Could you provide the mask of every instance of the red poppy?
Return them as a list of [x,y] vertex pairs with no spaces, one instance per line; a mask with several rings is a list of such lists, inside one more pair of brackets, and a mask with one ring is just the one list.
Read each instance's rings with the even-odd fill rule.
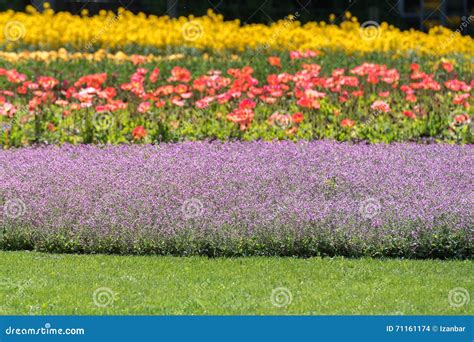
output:
[[7,102],[0,106],[0,115],[2,116],[13,117],[16,111],[16,110],[15,106],[8,102]]
[[155,106],[156,108],[160,108],[164,106],[165,106],[166,102],[162,100],[158,100],[155,102]]
[[416,118],[416,114],[411,111],[407,110],[405,110],[404,112],[403,110],[403,115],[404,115],[409,118],[411,119],[415,119]]
[[290,51],[290,58],[291,60],[296,59],[309,58],[313,58],[319,55],[319,51],[315,50],[307,50],[303,52],[299,51]]
[[461,124],[469,120],[469,116],[466,114],[459,114],[461,115],[456,115],[454,119],[457,124]]
[[417,99],[415,95],[413,94],[409,94],[406,96],[406,100],[409,102],[412,102],[413,103],[417,101]]
[[131,58],[130,58],[133,64],[136,65],[142,64],[146,62],[146,60],[145,56],[139,55],[132,55]]
[[355,126],[355,121],[354,121],[350,119],[343,119],[341,122],[341,126],[346,127],[350,127],[348,128]]
[[254,116],[254,113],[252,109],[235,109],[235,110],[227,115],[227,119],[232,122],[239,124],[241,130],[244,130],[248,128]]
[[296,124],[300,124],[304,119],[304,117],[302,113],[298,112],[292,115],[292,121]]
[[453,100],[453,104],[462,104],[467,103],[466,101],[470,98],[470,94],[468,93],[465,93],[456,95],[455,96]]
[[375,101],[371,106],[371,109],[381,112],[386,113],[390,112],[390,108],[389,104],[384,101],[378,100],[379,101]]
[[45,76],[42,76],[38,77],[38,84],[45,90],[50,90],[56,86],[59,82],[58,80],[52,77]]
[[115,88],[111,87],[107,87],[102,91],[98,92],[98,96],[102,98],[110,100],[114,98],[115,97],[117,93]]
[[367,79],[368,82],[372,84],[378,84],[379,80],[377,75],[375,74],[369,74],[368,78]]
[[291,60],[296,59],[301,59],[302,57],[302,53],[299,51],[290,51],[290,58]]
[[187,69],[177,66],[172,69],[171,74],[173,75],[167,80],[170,82],[174,81],[186,83],[190,81],[191,77],[191,73]]
[[8,81],[14,83],[18,83],[26,81],[27,77],[27,76],[18,72],[14,69],[6,71],[6,73]]
[[157,80],[159,76],[160,72],[161,71],[157,68],[155,68],[152,72],[150,76],[150,82],[155,83]]
[[444,70],[449,73],[453,71],[453,65],[451,63],[447,62],[442,62],[441,65]]
[[256,104],[255,102],[249,99],[243,99],[239,104],[239,109],[251,109],[255,108]]
[[147,101],[143,102],[138,105],[138,112],[142,113],[146,113],[150,108],[151,107],[151,103]]
[[57,129],[56,128],[54,124],[50,122],[49,122],[46,127],[48,131],[53,132]]
[[183,99],[179,96],[175,96],[170,99],[172,104],[173,104],[179,107],[183,107],[185,105],[185,101],[183,101]]
[[242,68],[242,71],[243,75],[247,75],[245,76],[251,75],[254,71],[254,69],[253,68],[249,66],[246,66]]
[[471,89],[471,87],[464,82],[456,79],[454,79],[452,80],[447,81],[443,84],[450,90],[455,91],[460,91],[469,92]]
[[339,95],[338,100],[340,103],[344,103],[348,101],[348,98],[344,96],[340,96]]
[[147,136],[147,132],[145,128],[142,126],[138,126],[134,128],[132,132],[133,137],[135,140],[139,140],[144,138]]
[[79,87],[85,84],[88,87],[92,87],[97,89],[101,87],[101,85],[105,82],[107,77],[107,73],[101,73],[99,74],[94,74],[88,75],[81,77],[76,81],[74,85],[75,87]]
[[268,56],[268,61],[271,66],[274,66],[280,68],[282,67],[281,63],[281,59],[278,57],[274,56],[270,56],[269,58]]
[[318,109],[320,108],[320,104],[317,99],[308,97],[306,95],[302,97],[297,101],[297,105],[308,108]]

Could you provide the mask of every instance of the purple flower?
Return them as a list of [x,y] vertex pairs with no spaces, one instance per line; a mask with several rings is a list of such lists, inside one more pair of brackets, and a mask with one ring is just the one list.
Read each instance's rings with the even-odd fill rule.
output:
[[0,227],[4,232],[0,249],[31,248],[69,252],[95,252],[228,255],[376,255],[415,257],[472,257],[472,247],[474,220],[474,146],[397,144],[363,145],[320,141],[316,142],[243,142],[223,143],[194,142],[141,146],[73,146],[32,148],[0,151],[0,203],[3,207]]

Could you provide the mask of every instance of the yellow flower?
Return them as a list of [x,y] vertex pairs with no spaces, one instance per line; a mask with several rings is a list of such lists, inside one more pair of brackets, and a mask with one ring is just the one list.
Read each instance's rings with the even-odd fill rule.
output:
[[[35,60],[47,62],[62,60],[66,61],[83,59],[99,61],[107,59],[118,63],[132,60],[131,55],[128,55],[122,52],[116,52],[115,54],[109,53],[102,49],[99,50],[93,53],[69,52],[63,48],[62,48],[57,51],[24,51],[16,53],[14,52],[8,52],[0,51],[0,59],[13,63],[22,60]],[[162,60],[174,60],[184,58],[184,54],[171,54],[173,55],[159,56],[151,55],[143,56],[146,62],[156,62]]]
[[[329,19],[332,24],[312,22],[302,24],[293,17],[288,17],[270,25],[259,24],[243,25],[238,20],[224,21],[224,17],[209,10],[206,16],[171,18],[165,16],[159,17],[151,15],[135,14],[122,8],[116,13],[102,10],[99,14],[89,17],[84,10],[79,16],[66,12],[55,13],[45,5],[46,10],[40,13],[29,5],[26,12],[16,12],[12,11],[0,12],[0,28],[4,34],[0,36],[0,47],[8,51],[24,48],[58,49],[67,46],[80,51],[90,51],[95,48],[102,48],[116,51],[129,46],[138,46],[162,49],[169,47],[188,47],[211,51],[221,51],[226,50],[239,51],[266,46],[270,50],[316,49],[325,51],[334,50],[342,50],[349,54],[356,53],[392,51],[400,54],[416,52],[422,54],[445,55],[451,53],[455,53],[471,56],[474,39],[467,35],[460,35],[446,28],[434,27],[427,33],[414,30],[404,31],[384,23],[374,27],[362,27],[349,11],[344,14],[347,20],[339,25],[333,24],[336,17],[333,13]],[[15,28],[10,37],[5,33],[11,26]]]

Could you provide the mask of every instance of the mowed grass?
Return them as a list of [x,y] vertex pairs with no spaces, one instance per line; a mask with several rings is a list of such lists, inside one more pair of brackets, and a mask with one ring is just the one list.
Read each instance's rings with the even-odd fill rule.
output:
[[474,261],[398,260],[326,258],[297,259],[291,258],[227,258],[135,256],[86,255],[61,255],[30,252],[0,252],[0,314],[52,314],[148,314],[169,315],[192,314],[267,314],[271,315],[302,314],[382,314],[395,315],[434,314],[474,314],[474,305],[465,295],[459,307],[450,305],[449,292],[456,288],[463,288],[471,298],[474,294]]

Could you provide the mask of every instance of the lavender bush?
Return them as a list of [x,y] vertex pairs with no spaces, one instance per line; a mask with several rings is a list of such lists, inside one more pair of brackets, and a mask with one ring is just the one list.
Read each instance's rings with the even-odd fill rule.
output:
[[44,251],[98,253],[200,255],[268,255],[291,256],[340,255],[349,256],[386,256],[418,258],[473,258],[474,201],[474,146],[468,146],[398,144],[392,145],[357,145],[320,141],[307,143],[278,142],[224,143],[193,142],[152,146],[70,146],[0,151],[0,203],[2,207],[0,249],[35,249]]

